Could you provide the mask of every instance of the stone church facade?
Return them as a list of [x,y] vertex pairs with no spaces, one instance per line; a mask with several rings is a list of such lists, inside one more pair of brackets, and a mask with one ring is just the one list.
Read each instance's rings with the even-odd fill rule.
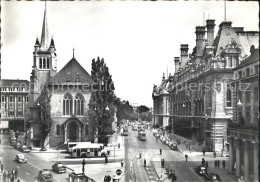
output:
[[32,72],[30,79],[30,83],[29,102],[26,116],[25,116],[27,139],[27,144],[33,147],[40,147],[41,141],[41,133],[39,127],[40,112],[39,97],[41,93],[41,89],[44,84],[47,85],[51,99],[51,114],[52,124],[50,133],[45,142],[45,147],[54,147],[68,142],[85,141],[93,141],[93,134],[89,130],[88,105],[91,94],[91,88],[95,83],[88,73],[79,63],[74,57],[74,51],[73,53],[73,57],[58,73],[56,66],[57,59],[56,54],[56,50],[53,38],[49,41],[46,8],[45,6],[44,16],[41,39],[40,42],[37,37],[34,47]]

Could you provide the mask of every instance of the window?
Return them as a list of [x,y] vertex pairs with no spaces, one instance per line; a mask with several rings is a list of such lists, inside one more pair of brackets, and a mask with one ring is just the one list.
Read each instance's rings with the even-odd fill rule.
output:
[[14,97],[13,96],[9,96],[9,115],[10,117],[14,117],[14,107],[15,109],[14,105],[15,107],[14,103],[15,105],[14,101]]
[[28,96],[26,96],[25,99],[25,107],[27,107],[28,103]]
[[236,66],[239,66],[239,61],[238,57],[234,57],[234,61],[236,64]]
[[44,57],[43,62],[43,69],[46,69],[46,59]]
[[60,135],[61,131],[61,127],[58,123],[56,126],[56,135]]
[[246,76],[249,76],[250,74],[250,68],[246,68]]
[[49,69],[49,58],[47,58],[47,69]]
[[6,104],[7,97],[6,96],[2,96],[1,99],[1,111],[2,115],[0,116],[6,117],[7,107],[7,102]]
[[40,58],[39,64],[39,68],[42,69],[42,58]]
[[254,72],[255,74],[259,74],[259,65],[255,65],[254,68],[255,71]]
[[63,115],[72,115],[72,96],[70,94],[66,94],[64,97],[63,102]]
[[232,105],[231,101],[232,99],[231,94],[231,90],[229,87],[227,90],[227,97],[225,98],[227,98],[226,102],[226,106],[229,107],[231,107],[231,103]]
[[88,125],[85,125],[85,135],[88,135]]
[[238,72],[239,78],[239,79],[242,78],[242,71],[240,71]]
[[74,114],[77,115],[83,115],[83,100],[84,100],[82,95],[78,94],[77,94],[74,101]]
[[233,66],[232,63],[232,57],[227,57],[227,67],[231,68]]
[[18,96],[18,116],[21,117],[23,116],[23,107],[22,96]]

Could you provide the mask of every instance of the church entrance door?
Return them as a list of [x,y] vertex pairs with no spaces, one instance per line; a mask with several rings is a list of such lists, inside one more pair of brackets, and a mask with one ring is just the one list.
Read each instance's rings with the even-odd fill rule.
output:
[[73,121],[68,124],[68,128],[67,132],[68,130],[68,136],[67,134],[68,138],[69,143],[70,142],[74,142],[79,141],[78,134],[79,136],[78,127],[78,126],[76,122],[74,121]]

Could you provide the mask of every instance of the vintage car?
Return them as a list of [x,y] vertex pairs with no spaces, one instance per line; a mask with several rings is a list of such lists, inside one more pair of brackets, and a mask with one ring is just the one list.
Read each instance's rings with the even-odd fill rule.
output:
[[200,165],[196,167],[195,170],[195,171],[198,175],[203,176],[206,174],[207,174],[207,168],[205,166],[201,165]]
[[21,152],[26,153],[30,152],[31,151],[29,147],[25,145],[22,145],[19,149]]
[[53,164],[52,167],[53,171],[57,173],[66,173],[66,168],[61,162],[57,162]]
[[19,163],[27,163],[27,159],[25,158],[24,154],[16,154],[15,161]]
[[220,176],[218,174],[214,173],[208,173],[210,174],[206,174],[203,176],[205,181],[217,182],[221,182]]
[[73,181],[78,178],[79,178],[79,179],[83,177],[85,175],[82,173],[75,173],[75,171],[72,171],[72,172],[68,174],[69,180],[69,181]]
[[178,146],[177,143],[173,142],[170,146],[171,149],[174,150],[178,150]]
[[38,179],[41,181],[48,182],[52,182],[53,181],[53,177],[49,170],[47,169],[41,169],[38,173]]

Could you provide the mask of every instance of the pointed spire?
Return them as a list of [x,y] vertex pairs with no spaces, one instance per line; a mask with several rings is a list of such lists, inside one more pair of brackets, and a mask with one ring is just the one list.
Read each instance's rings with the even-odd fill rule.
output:
[[40,44],[38,38],[38,36],[36,39],[35,46],[39,46]]
[[45,49],[44,50],[48,49],[49,44],[48,43],[48,37],[49,39],[48,35],[49,37],[48,32],[47,17],[46,4],[46,0],[45,1],[45,8],[44,13],[43,24],[42,28],[41,41],[41,49]]
[[74,57],[74,50],[75,50],[73,46],[73,59]]

